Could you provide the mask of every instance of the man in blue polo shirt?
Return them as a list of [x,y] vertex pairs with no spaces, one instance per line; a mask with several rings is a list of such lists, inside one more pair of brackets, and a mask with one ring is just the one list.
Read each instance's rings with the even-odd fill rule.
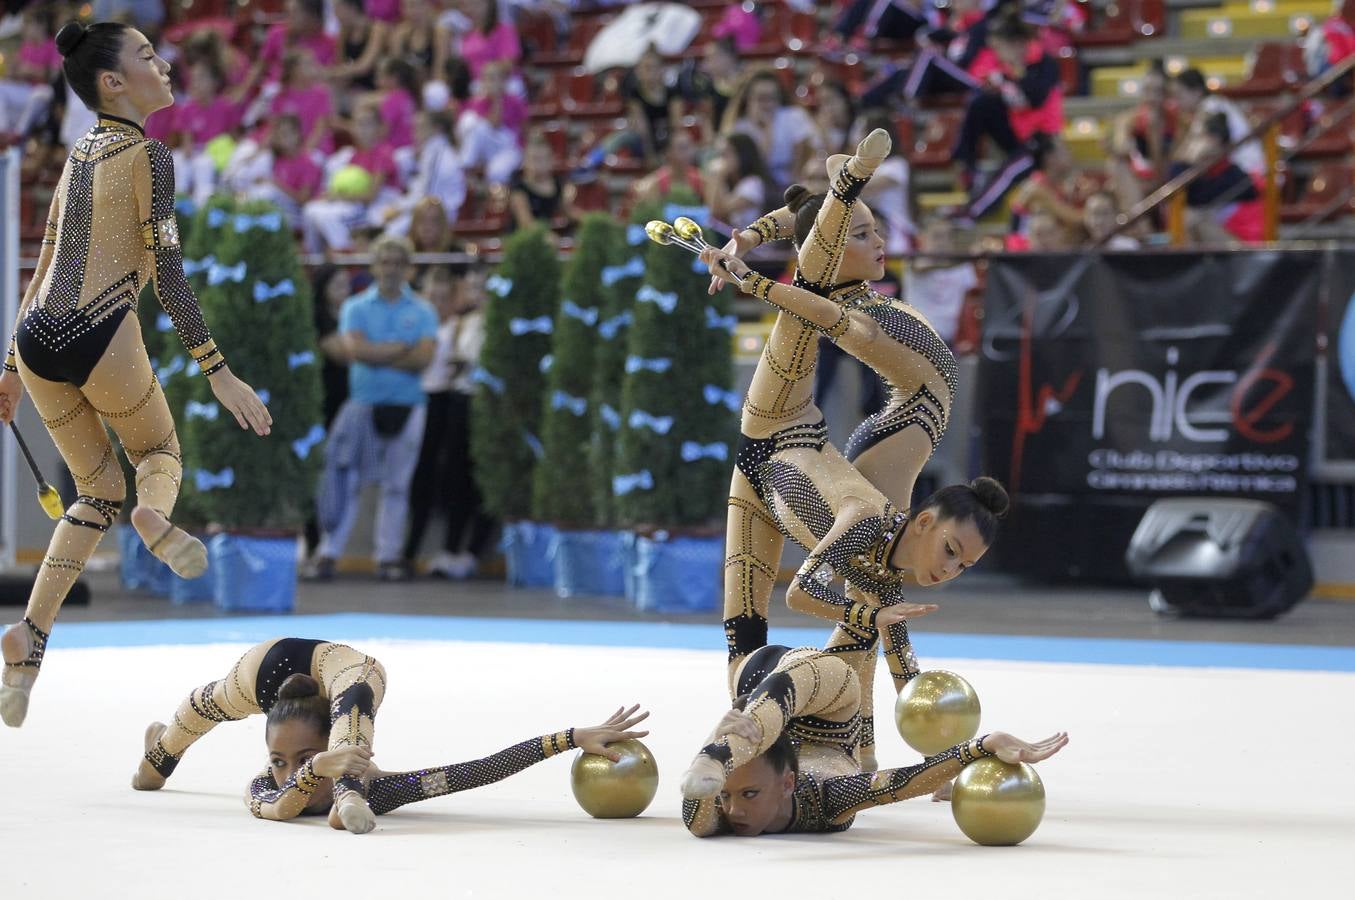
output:
[[382,238],[372,247],[374,285],[345,302],[340,313],[339,330],[352,361],[349,371],[350,396],[336,415],[326,447],[326,465],[317,503],[322,537],[306,576],[323,580],[333,576],[336,560],[342,555],[358,510],[362,485],[373,482],[380,483],[380,501],[374,535],[376,568],[382,580],[402,580],[410,576],[401,559],[411,480],[418,459],[424,428],[426,399],[419,377],[433,356],[438,322],[436,311],[407,285],[412,247],[405,238]]

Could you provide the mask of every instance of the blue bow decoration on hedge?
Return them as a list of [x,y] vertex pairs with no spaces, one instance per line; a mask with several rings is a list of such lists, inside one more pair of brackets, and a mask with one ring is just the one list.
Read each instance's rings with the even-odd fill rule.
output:
[[738,322],[737,317],[732,314],[720,316],[712,307],[706,306],[706,327],[711,328],[722,329],[732,334],[736,330]]
[[223,209],[217,207],[209,210],[207,216],[207,223],[210,228],[218,228],[225,224],[229,218],[229,214]]
[[[645,271],[644,257],[637,255],[624,264],[606,267],[602,269],[600,277],[604,286],[610,287],[620,280],[629,277],[638,277],[643,275]],[[645,232],[641,229],[642,237]]]
[[522,318],[514,318],[509,321],[509,331],[514,336],[521,336],[532,333],[551,334],[553,330],[553,324],[549,316],[543,315],[532,319]]
[[199,260],[185,259],[183,262],[183,269],[186,277],[195,275],[201,272],[207,271],[217,264],[214,255],[209,255]]
[[266,302],[274,297],[295,295],[295,287],[292,279],[287,278],[271,286],[262,280],[254,282],[253,291],[253,297],[256,302]]
[[561,305],[561,312],[565,315],[576,319],[589,326],[595,325],[599,316],[599,311],[595,308],[582,308],[569,299],[564,299]]
[[645,370],[660,374],[666,372],[672,365],[672,360],[668,358],[662,358],[648,359],[632,355],[626,358],[625,365],[625,373],[632,374]]
[[623,496],[636,489],[648,490],[652,489],[654,485],[653,477],[647,469],[634,474],[614,476],[612,480],[613,493],[617,496]]
[[185,196],[181,196],[175,199],[175,210],[177,214],[188,217],[194,216],[198,207],[191,197]]
[[162,312],[157,315],[156,324],[157,331],[163,332],[167,332],[173,329],[173,321],[166,313]]
[[203,492],[219,488],[231,488],[234,483],[234,474],[232,468],[228,467],[217,473],[202,469],[193,470],[196,489]]
[[599,334],[605,339],[610,340],[615,338],[621,328],[629,326],[633,318],[631,311],[626,311],[600,323],[598,327]]
[[621,422],[621,418],[619,412],[607,404],[604,403],[599,405],[599,413],[605,423],[610,429],[615,430],[619,429]]
[[698,274],[709,274],[709,267],[698,257],[694,257],[691,264],[692,271]]
[[681,444],[680,451],[681,458],[686,462],[693,462],[705,458],[723,461],[728,458],[728,445],[722,442],[703,444],[693,441],[685,441]]
[[505,389],[505,383],[503,379],[493,375],[482,367],[476,367],[470,375],[472,382],[484,385],[496,394],[502,394]]
[[490,292],[500,297],[506,296],[512,289],[513,281],[500,275],[495,274],[490,276],[485,283],[485,289]]
[[233,266],[212,264],[207,272],[207,280],[209,285],[217,285],[225,281],[230,280],[241,282],[245,279],[247,270],[246,262],[242,260]]
[[292,442],[292,450],[299,459],[306,459],[310,451],[324,439],[326,434],[323,426],[316,424],[311,427],[304,436]]
[[587,399],[580,397],[576,397],[557,389],[552,396],[552,409],[566,409],[578,417],[585,414],[587,407]]
[[633,429],[648,428],[662,435],[667,433],[672,427],[675,419],[671,416],[654,416],[642,410],[633,410],[628,420],[629,427]]
[[635,246],[643,244],[648,238],[645,226],[638,224],[630,224],[627,229],[627,240],[628,244]]
[[735,392],[726,390],[716,385],[707,384],[703,388],[703,396],[707,403],[713,405],[722,404],[732,411],[738,411],[742,404],[741,396]]
[[266,389],[260,388],[255,391],[260,401],[266,404],[270,402],[271,396],[270,392]]
[[709,210],[706,206],[686,206],[675,204],[668,204],[664,206],[663,219],[670,222],[679,217],[688,217],[703,227],[708,226]]
[[544,456],[544,448],[540,440],[532,433],[524,429],[522,433],[524,439],[536,459],[541,460]]
[[185,417],[189,419],[196,418],[201,418],[214,421],[218,418],[219,408],[216,403],[201,403],[190,400],[185,404]]
[[313,351],[308,350],[288,354],[287,361],[289,369],[295,369],[301,366],[314,363],[315,361],[315,355]]
[[176,356],[166,364],[156,370],[156,376],[162,383],[175,374],[184,370],[187,361],[181,356]]
[[658,306],[667,314],[671,314],[675,310],[678,300],[677,292],[661,292],[649,285],[643,285],[635,295],[636,301],[653,303]]
[[239,214],[234,217],[234,232],[242,233],[252,228],[258,227],[273,232],[280,230],[282,226],[282,219],[279,212],[271,212],[253,216],[246,214]]
[[546,354],[541,359],[539,363],[539,370],[543,375],[549,372],[550,369],[553,364],[553,354]]

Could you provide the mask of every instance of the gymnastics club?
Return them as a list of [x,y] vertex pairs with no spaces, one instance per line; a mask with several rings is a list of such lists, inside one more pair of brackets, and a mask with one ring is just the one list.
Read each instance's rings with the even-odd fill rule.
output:
[[60,519],[64,511],[62,501],[56,489],[46,482],[22,437],[15,422],[11,421],[10,426],[16,441],[32,472],[37,484],[38,497],[40,504],[49,517],[54,520]]
[[[707,245],[698,237],[701,241],[700,245],[691,242],[678,234],[674,226],[659,220],[652,220],[646,224],[646,232],[650,239],[659,244],[680,246],[698,256]],[[742,286],[743,279],[728,269],[722,259],[719,264],[734,281]]]

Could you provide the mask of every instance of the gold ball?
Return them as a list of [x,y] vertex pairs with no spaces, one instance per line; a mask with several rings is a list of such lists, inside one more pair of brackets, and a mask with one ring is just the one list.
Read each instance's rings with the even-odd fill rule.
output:
[[926,756],[933,755],[974,737],[978,732],[981,709],[977,696],[967,681],[958,675],[944,670],[933,670],[916,675],[898,695],[895,707],[895,721],[900,734],[909,746]]
[[701,226],[689,217],[677,217],[673,223],[673,229],[680,237],[690,240],[694,238],[703,238],[703,232]]
[[964,834],[977,844],[989,846],[1007,846],[1019,844],[1036,831],[1045,812],[1046,798],[1044,786],[1036,771],[1028,764],[1008,764],[996,758],[983,758],[964,767],[954,784],[951,799],[951,806],[954,819]]
[[625,740],[607,745],[609,749],[618,752],[622,758],[616,763],[601,755],[581,753],[574,760],[571,770],[571,787],[577,802],[591,816],[597,818],[623,818],[639,816],[649,805],[658,791],[658,770],[656,761],[647,747],[638,740]]
[[662,244],[671,244],[674,228],[667,223],[659,220],[650,220],[645,227],[647,236],[654,242]]

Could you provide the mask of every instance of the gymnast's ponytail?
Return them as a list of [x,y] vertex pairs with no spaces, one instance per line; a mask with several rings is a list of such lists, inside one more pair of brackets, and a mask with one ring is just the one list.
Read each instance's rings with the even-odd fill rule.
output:
[[309,723],[322,735],[328,735],[331,728],[328,703],[320,694],[318,682],[310,676],[300,673],[295,673],[286,678],[279,687],[277,701],[267,714],[267,728],[272,728],[284,722],[295,720],[301,720]]
[[826,198],[826,194],[812,194],[809,189],[797,183],[786,189],[783,196],[787,207],[795,216],[795,242],[797,246],[803,245],[814,225],[817,216]]
[[1010,498],[1002,484],[994,478],[981,476],[966,484],[949,485],[937,491],[921,504],[914,516],[924,511],[933,511],[938,519],[955,519],[963,521],[972,521],[985,544],[991,546],[997,534],[999,520],[1005,517],[1010,507]]
[[56,47],[63,57],[63,73],[71,88],[90,111],[97,112],[99,105],[97,78],[100,73],[106,71],[121,72],[121,55],[125,36],[134,29],[120,22],[100,22],[87,27],[76,21],[71,21],[61,28],[55,38]]

